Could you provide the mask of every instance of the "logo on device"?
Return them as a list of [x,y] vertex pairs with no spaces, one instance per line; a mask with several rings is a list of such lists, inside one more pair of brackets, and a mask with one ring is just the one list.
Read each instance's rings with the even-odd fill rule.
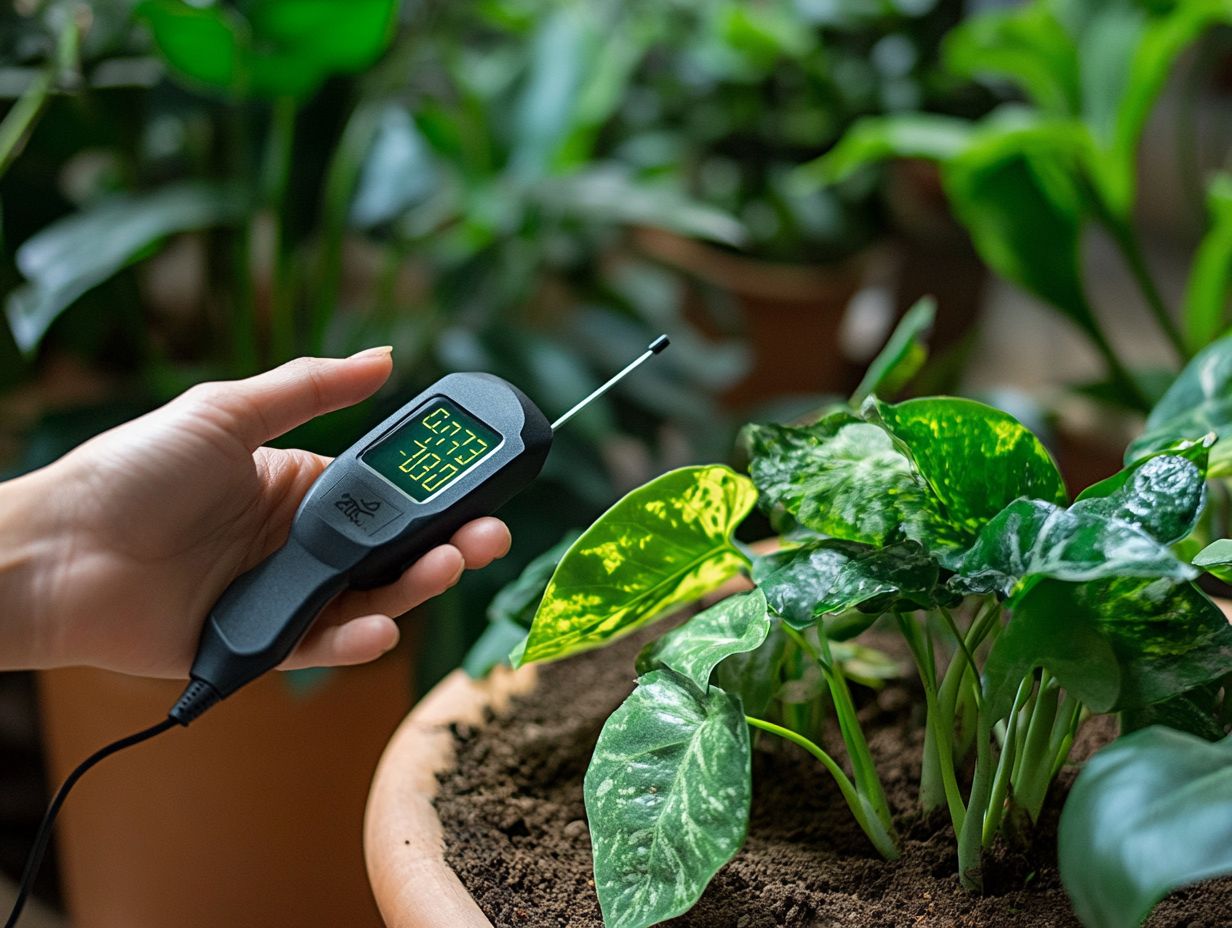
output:
[[366,527],[363,519],[375,515],[381,507],[381,502],[377,500],[370,500],[357,499],[349,493],[343,493],[341,497],[334,505],[347,519],[357,526]]

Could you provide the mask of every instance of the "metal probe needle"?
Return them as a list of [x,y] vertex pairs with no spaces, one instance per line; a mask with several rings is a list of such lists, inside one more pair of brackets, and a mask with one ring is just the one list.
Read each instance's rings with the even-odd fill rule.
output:
[[591,402],[601,396],[622,379],[653,355],[659,353],[669,345],[669,338],[664,334],[653,340],[644,352],[606,382],[583,399],[552,423],[551,428],[555,431]]

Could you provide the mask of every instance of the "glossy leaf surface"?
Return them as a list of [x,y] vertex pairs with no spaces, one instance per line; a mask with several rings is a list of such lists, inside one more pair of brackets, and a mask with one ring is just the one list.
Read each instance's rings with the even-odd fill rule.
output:
[[523,655],[515,655],[515,664],[555,659],[599,645],[713,589],[749,563],[734,546],[730,535],[756,502],[756,491],[748,479],[723,466],[701,466],[676,469],[631,492],[606,512],[568,549],[552,576],[534,618]]
[[1206,503],[1205,469],[1208,446],[1197,443],[1187,451],[1188,457],[1177,454],[1162,454],[1147,459],[1083,491],[1071,508],[1072,513],[1095,514],[1131,524],[1164,544],[1172,544],[1189,535],[1196,525]]
[[713,684],[733,696],[739,697],[746,713],[752,715],[761,715],[778,689],[781,669],[787,649],[788,639],[781,621],[772,617],[770,629],[761,645],[754,650],[733,654],[721,662],[715,669],[713,675]]
[[1127,464],[1151,453],[1165,449],[1182,440],[1196,441],[1212,431],[1220,440],[1232,436],[1232,336],[1224,336],[1201,351],[1189,362],[1148,416],[1144,433],[1128,447],[1124,458]]
[[983,525],[1019,496],[1062,504],[1066,498],[1063,481],[1052,458],[1034,434],[1008,414],[972,400],[948,397],[914,399],[895,405],[873,401],[871,410],[910,458],[931,489],[950,525],[973,538]]
[[[1009,505],[986,525],[958,565],[959,580],[953,585],[971,592],[999,592],[1008,596],[1021,579],[1037,576],[1069,581],[1082,581],[1113,577],[1168,577],[1187,580],[1197,575],[1192,568],[1176,557],[1168,547],[1138,527],[1089,506],[1083,510],[1078,503],[1068,510],[1039,500],[1019,499]],[[1111,497],[1090,502],[1110,504],[1104,509],[1116,509]]]
[[1224,582],[1232,582],[1232,539],[1219,539],[1206,547],[1193,558],[1193,565],[1211,574]]
[[1059,867],[1076,912],[1088,928],[1136,928],[1167,893],[1190,883],[1232,873],[1232,736],[1215,743],[1163,727],[1151,727],[1123,737],[1096,754],[1078,776],[1063,810],[1059,827]]
[[751,795],[749,731],[738,699],[716,688],[701,691],[687,679],[667,669],[644,675],[635,690],[604,724],[583,784],[594,855],[595,883],[606,928],[646,928],[688,910],[695,903],[715,872],[737,852],[746,836]]
[[793,556],[760,583],[767,603],[773,612],[794,628],[801,629],[814,625],[820,615],[841,612],[886,594],[905,595],[924,606],[938,578],[938,565],[917,542],[904,542],[881,548],[871,548],[846,542],[824,541],[792,551]]
[[751,452],[750,473],[759,491],[761,506],[768,511],[780,506],[804,526],[839,539],[880,545],[901,531],[903,524],[918,519],[928,506],[928,500],[906,457],[896,448],[884,430],[839,411],[810,426],[757,425],[746,429]]
[[709,684],[711,673],[720,662],[731,655],[753,651],[763,643],[771,626],[765,596],[759,588],[728,597],[697,614],[644,649],[638,660],[638,672],[646,672],[658,667],[666,667],[688,678],[703,691]]
[[1232,628],[1220,609],[1190,583],[1123,577],[1077,584],[1045,579],[1028,589],[1016,604],[1011,621],[995,642],[985,667],[986,689],[996,719],[1007,713],[1020,680],[1034,667],[1043,666],[1088,707],[1097,712],[1156,704],[1221,676],[1232,666]]

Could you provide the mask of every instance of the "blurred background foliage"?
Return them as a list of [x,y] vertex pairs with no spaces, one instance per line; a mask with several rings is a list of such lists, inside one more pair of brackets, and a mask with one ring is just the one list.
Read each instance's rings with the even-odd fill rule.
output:
[[1173,374],[1136,366],[1109,343],[1082,267],[1085,228],[1102,226],[1116,243],[1176,364],[1224,329],[1232,222],[1226,177],[1209,185],[1183,118],[1176,131],[1189,211],[1207,229],[1183,306],[1159,294],[1135,220],[1138,150],[1157,96],[1184,59],[1189,100],[1227,63],[1227,4],[1210,0],[1039,0],[1023,4],[926,0],[485,0],[462,4],[433,0],[19,0],[0,9],[0,287],[7,326],[0,326],[0,469],[11,475],[50,461],[91,434],[152,407],[202,379],[244,376],[299,354],[343,355],[377,343],[394,345],[395,378],[374,400],[307,425],[282,441],[330,454],[346,446],[377,418],[448,370],[487,369],[519,384],[551,414],[589,391],[662,330],[677,346],[563,431],[542,480],[505,510],[516,537],[514,555],[433,606],[425,684],[452,666],[483,626],[484,604],[524,564],[646,477],[676,464],[729,458],[736,424],[815,408],[827,394],[848,394],[895,320],[924,293],[938,297],[930,361],[915,383],[920,391],[958,389],[978,328],[988,269],[1052,306],[1098,346],[1109,375],[1084,387],[1102,402],[1143,409]]

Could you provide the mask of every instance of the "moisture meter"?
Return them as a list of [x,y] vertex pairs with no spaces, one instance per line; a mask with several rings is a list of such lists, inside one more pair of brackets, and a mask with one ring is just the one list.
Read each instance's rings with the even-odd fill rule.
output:
[[471,520],[491,514],[538,476],[558,427],[669,342],[661,335],[635,360],[553,423],[515,386],[489,373],[456,373],[445,376],[419,394],[335,459],[313,483],[295,514],[288,540],[280,549],[232,583],[210,611],[190,674],[192,682],[170,716],[184,726],[218,701],[282,662],[291,652],[326,605],[345,589],[370,589],[394,582],[411,564]]

